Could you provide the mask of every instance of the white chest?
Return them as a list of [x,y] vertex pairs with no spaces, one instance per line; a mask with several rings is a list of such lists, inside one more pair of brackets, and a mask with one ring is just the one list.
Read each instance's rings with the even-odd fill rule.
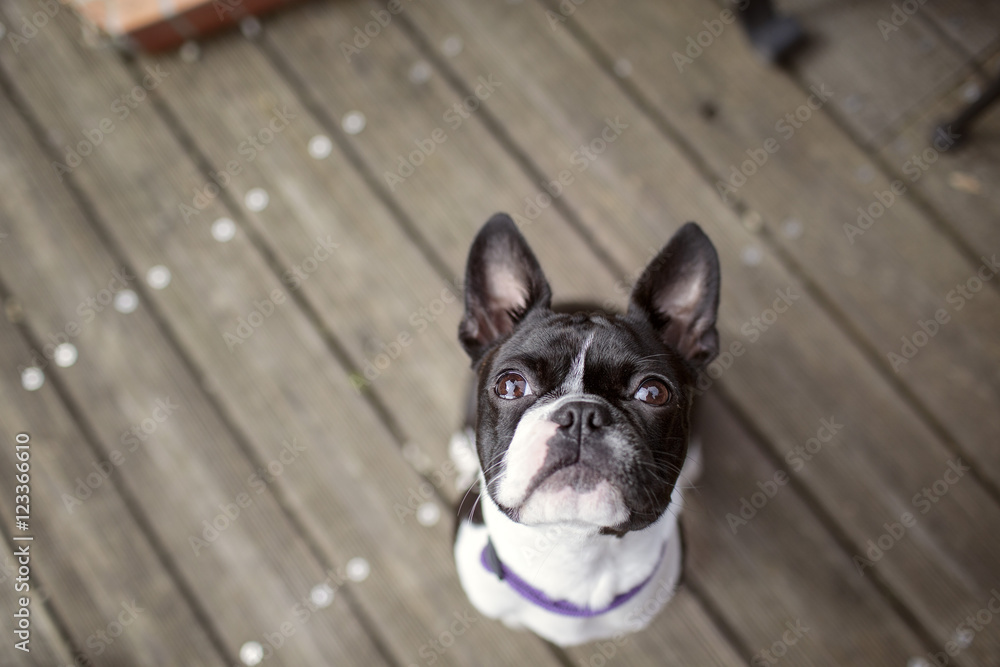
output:
[[[570,646],[642,630],[673,596],[681,574],[682,558],[681,536],[676,527],[676,518],[668,512],[654,527],[655,537],[665,537],[652,552],[647,548],[634,559],[625,554],[620,558],[600,559],[610,567],[620,568],[624,565],[631,572],[601,571],[600,563],[588,563],[596,559],[582,558],[583,564],[565,562],[566,554],[554,550],[550,553],[530,552],[538,546],[518,547],[522,559],[508,547],[506,551],[514,562],[508,564],[521,578],[553,599],[568,599],[573,595],[562,595],[579,575],[588,577],[584,594],[600,604],[583,606],[601,610],[617,595],[645,582],[635,595],[616,608],[593,616],[572,616],[550,610],[528,599],[482,564],[482,554],[490,535],[487,525],[464,523],[460,528],[455,545],[455,557],[461,582],[472,604],[484,616],[500,620],[511,628],[525,628],[558,645]],[[622,546],[626,549],[643,549],[643,539]],[[545,561],[545,565],[527,567],[532,557]],[[507,537],[502,529],[493,535],[494,543]],[[602,582],[607,582],[607,590],[602,590]],[[636,563],[634,568],[627,567],[626,563]],[[568,573],[560,578],[559,571]],[[641,562],[650,563],[643,568]]]

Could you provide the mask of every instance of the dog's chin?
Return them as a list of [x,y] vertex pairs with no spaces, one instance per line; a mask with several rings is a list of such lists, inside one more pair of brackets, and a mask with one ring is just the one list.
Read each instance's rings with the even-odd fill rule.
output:
[[559,469],[547,477],[530,493],[518,510],[518,521],[526,525],[561,523],[585,524],[601,528],[610,528],[624,524],[629,519],[629,510],[619,489],[610,481],[603,477],[593,481],[596,471],[577,464]]

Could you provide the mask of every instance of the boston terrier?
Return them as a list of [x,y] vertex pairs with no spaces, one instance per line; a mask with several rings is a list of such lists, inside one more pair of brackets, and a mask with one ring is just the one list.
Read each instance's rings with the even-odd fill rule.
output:
[[720,282],[718,257],[712,243],[695,223],[684,224],[646,268],[631,293],[627,313],[552,308],[550,287],[531,249],[509,216],[498,213],[483,226],[471,247],[466,270],[465,312],[459,328],[459,340],[471,359],[475,377],[466,429],[452,439],[451,450],[461,467],[463,452],[477,481],[459,507],[454,551],[460,580],[472,604],[486,617],[500,619],[510,627],[525,628],[558,645],[569,646],[643,629],[672,596],[681,576],[683,552],[679,527],[680,491],[697,474],[698,454],[689,444],[691,404],[698,372],[718,354],[719,342],[716,324]]

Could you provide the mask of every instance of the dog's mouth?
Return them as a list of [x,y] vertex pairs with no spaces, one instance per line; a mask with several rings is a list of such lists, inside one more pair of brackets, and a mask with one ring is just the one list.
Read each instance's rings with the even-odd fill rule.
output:
[[578,492],[586,492],[596,487],[599,482],[604,481],[611,482],[607,474],[588,463],[579,461],[554,466],[551,470],[541,471],[532,482],[527,491],[525,502],[536,492],[551,492],[568,486]]
[[619,526],[629,518],[629,512],[621,491],[605,472],[583,462],[573,462],[536,477],[517,511],[519,521],[528,525],[561,522],[585,523],[603,527]]

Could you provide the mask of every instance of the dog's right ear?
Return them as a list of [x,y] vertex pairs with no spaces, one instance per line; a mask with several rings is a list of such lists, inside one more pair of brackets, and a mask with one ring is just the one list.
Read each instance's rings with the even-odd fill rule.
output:
[[550,288],[537,260],[513,221],[507,214],[497,213],[480,230],[471,247],[467,263],[465,283],[465,313],[459,328],[459,338],[465,350],[475,362],[492,343],[510,334],[527,313],[535,308],[549,308],[551,300]]

